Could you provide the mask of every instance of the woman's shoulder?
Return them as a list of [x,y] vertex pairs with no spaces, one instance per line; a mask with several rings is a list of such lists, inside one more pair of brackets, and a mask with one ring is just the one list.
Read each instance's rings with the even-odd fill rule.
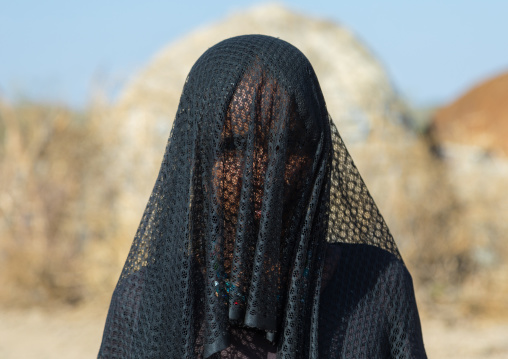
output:
[[353,296],[358,299],[375,288],[377,291],[384,292],[388,294],[394,289],[401,287],[412,287],[412,278],[403,261],[397,256],[383,249],[371,245],[361,244],[354,244],[338,243],[336,244],[327,244],[323,274],[323,290],[327,289],[328,294],[335,296],[341,293],[355,293]]
[[358,268],[365,268],[368,270],[381,270],[390,267],[403,271],[407,271],[404,262],[396,255],[386,250],[373,245],[363,244],[337,243],[327,243],[326,247],[325,262],[325,266],[333,264],[335,266],[354,266]]

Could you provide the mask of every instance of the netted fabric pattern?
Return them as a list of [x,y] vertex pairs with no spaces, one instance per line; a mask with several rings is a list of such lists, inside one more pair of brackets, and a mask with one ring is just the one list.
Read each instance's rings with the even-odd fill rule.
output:
[[411,277],[402,262],[394,255],[375,246],[360,244],[328,244],[326,264],[323,276],[323,289],[320,300],[319,333],[327,333],[320,336],[320,357],[325,358],[426,358],[422,339],[418,313],[414,297]]
[[401,259],[395,242],[387,226],[357,169],[337,129],[330,119],[333,147],[333,152],[330,178],[331,186],[328,233],[327,238],[327,243],[352,243],[373,245],[389,252]]
[[[388,229],[329,117],[320,87],[311,65],[301,52],[287,42],[267,36],[249,35],[225,40],[206,51],[194,65],[186,81],[159,174],[113,296],[98,358],[354,358],[356,352],[343,349],[364,345],[334,338],[357,338],[355,330],[365,330],[377,339],[390,335],[379,353],[391,353],[395,357],[425,357],[411,281]],[[352,251],[346,262],[331,249],[339,246],[359,246],[377,249],[370,251]],[[379,307],[370,309],[377,315],[373,323],[367,310],[371,302]],[[352,271],[347,266],[349,262],[368,267]],[[393,298],[378,295],[389,287]],[[387,270],[387,255],[396,269]],[[411,356],[418,344],[421,356]],[[382,311],[377,301],[385,303]],[[411,340],[398,340],[408,335]]]

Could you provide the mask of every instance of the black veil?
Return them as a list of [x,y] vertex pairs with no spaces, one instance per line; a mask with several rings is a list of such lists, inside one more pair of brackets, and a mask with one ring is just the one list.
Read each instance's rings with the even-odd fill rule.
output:
[[[267,36],[251,35],[228,39],[207,50],[194,65],[187,78],[159,174],[113,296],[98,358],[271,358],[326,358],[321,348],[332,347],[334,328],[327,328],[329,340],[324,340],[322,320],[325,287],[343,285],[345,281],[339,280],[344,250],[334,248],[333,243],[370,248],[383,253],[386,263],[395,263],[405,269],[393,239],[327,112],[325,102],[312,66],[300,51],[284,41]],[[369,262],[378,257],[370,250],[361,250]],[[347,303],[337,310],[330,309],[336,314],[347,307]]]

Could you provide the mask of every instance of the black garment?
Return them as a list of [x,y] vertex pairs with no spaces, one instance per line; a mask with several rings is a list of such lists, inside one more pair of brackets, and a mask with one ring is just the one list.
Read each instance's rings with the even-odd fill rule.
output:
[[426,358],[411,277],[403,263],[396,256],[374,246],[362,244],[342,244],[329,244],[323,277],[325,282],[320,301],[319,338],[319,358]]
[[300,51],[284,41],[267,36],[251,35],[225,40],[206,51],[194,65],[186,81],[160,172],[112,299],[98,358],[351,358],[366,357],[425,358],[411,280],[391,235],[328,114],[318,82],[311,65]]

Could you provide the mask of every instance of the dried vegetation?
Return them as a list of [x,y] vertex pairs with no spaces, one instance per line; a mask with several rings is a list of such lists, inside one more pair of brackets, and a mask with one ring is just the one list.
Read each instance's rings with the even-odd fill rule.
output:
[[[86,303],[96,299],[106,300],[110,296],[133,235],[132,226],[123,224],[118,200],[124,179],[115,174],[115,158],[108,149],[115,143],[115,137],[101,125],[108,119],[108,110],[95,108],[80,114],[60,106],[26,103],[15,106],[0,105],[0,304],[4,306],[24,306]],[[489,246],[499,260],[493,262],[482,257],[481,239],[471,233],[465,220],[484,217],[486,228],[496,229],[496,225],[488,222],[491,215],[457,199],[445,164],[430,157],[429,148],[422,147],[419,151],[421,157],[412,159],[415,166],[398,175],[405,176],[404,183],[415,188],[404,193],[414,193],[417,199],[424,192],[429,200],[416,203],[392,191],[380,210],[387,213],[388,221],[401,241],[400,246],[406,262],[412,271],[422,309],[426,312],[454,309],[454,313],[478,315],[506,312],[507,273],[503,258],[508,258],[508,249],[499,232],[499,240]],[[368,184],[375,181],[376,174],[367,170]],[[390,149],[386,148],[385,153],[390,157]]]

